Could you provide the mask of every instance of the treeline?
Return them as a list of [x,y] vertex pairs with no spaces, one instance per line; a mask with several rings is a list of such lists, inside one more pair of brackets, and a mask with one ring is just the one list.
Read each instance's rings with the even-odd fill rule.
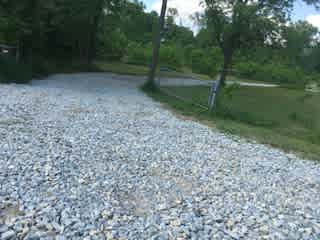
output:
[[287,86],[300,87],[304,87],[307,83],[315,81],[320,81],[320,38],[318,29],[303,20],[283,27],[282,32],[282,39],[280,43],[276,45],[267,45],[244,49],[240,50],[236,57],[236,61],[234,67],[239,73],[240,76],[256,80],[271,82]]
[[[31,73],[38,74],[54,71],[62,71],[67,65],[72,67],[75,62],[80,70],[94,70],[94,60],[99,59],[105,61],[121,61],[126,63],[150,66],[151,61],[153,37],[158,23],[158,12],[146,12],[144,4],[138,1],[120,0],[11,0],[9,1],[0,1],[0,43],[16,46],[17,50],[15,56],[20,64],[30,66],[29,70],[21,71],[25,76]],[[266,81],[298,86],[302,86],[311,80],[317,80],[320,69],[320,54],[319,31],[306,22],[297,22],[282,27],[282,38],[279,44],[269,44],[265,41],[263,44],[246,46],[244,44],[235,52],[231,68],[234,75],[255,80]],[[160,59],[160,64],[179,70],[190,69],[196,73],[206,74],[215,77],[223,65],[224,55],[209,25],[202,26],[200,32],[195,34],[188,28],[175,24],[179,14],[177,9],[168,9],[164,31],[162,33]],[[0,75],[10,75],[10,65],[14,60],[5,60],[1,58],[0,63],[0,69],[6,68],[7,74],[3,69]]]
[[88,65],[91,64],[99,47],[99,42],[105,31],[111,32],[116,28],[123,2],[116,0],[51,0],[46,1],[36,0],[10,0],[10,1],[0,1],[0,41],[17,47],[16,58],[20,62],[29,64],[34,67],[38,66],[42,59],[40,58],[66,58],[79,58],[85,60]]
[[[280,26],[278,30],[281,34],[281,39],[270,44],[266,41],[259,44],[243,44],[235,53],[234,59],[230,68],[231,74],[240,77],[260,81],[276,83],[291,87],[304,87],[308,82],[320,80],[320,47],[319,30],[305,21],[301,21]],[[217,41],[213,36],[210,26],[203,26],[196,35],[190,29],[176,24],[179,14],[178,10],[174,9],[168,9],[166,20],[165,28],[162,34],[162,43],[159,60],[161,65],[168,66],[177,70],[189,69],[196,73],[205,74],[215,78],[223,66],[224,55]],[[143,4],[136,1],[131,3],[127,2],[127,6],[120,21],[119,27],[114,35],[115,39],[111,41],[119,44],[111,49],[106,44],[103,49],[108,53],[112,52],[115,58],[111,59],[107,54],[99,56],[112,60],[122,61],[130,64],[149,65],[152,57],[152,39],[154,27],[157,22],[158,16],[156,12],[146,13]]]
[[[154,11],[150,13],[145,13],[145,6],[140,1],[118,0],[50,0],[46,1],[36,0],[12,0],[8,1],[0,1],[0,44],[5,44],[16,47],[15,58],[20,65],[27,65],[32,73],[39,74],[47,72],[49,68],[58,71],[65,67],[67,61],[69,65],[82,63],[81,68],[91,70],[94,66],[94,59],[98,58],[108,61],[122,61],[139,64],[149,64],[154,32],[158,23],[158,14]],[[191,30],[178,26],[174,23],[173,16],[167,18],[165,39],[173,43],[174,47],[163,48],[165,52],[166,48],[168,53],[160,56],[171,65],[171,58],[176,67],[185,64],[176,57],[176,46],[182,46],[193,43],[193,34]],[[11,59],[1,57],[0,66],[2,75],[9,75],[14,73],[7,68],[15,62]],[[30,75],[25,70],[21,75]],[[12,69],[18,67],[13,65]]]

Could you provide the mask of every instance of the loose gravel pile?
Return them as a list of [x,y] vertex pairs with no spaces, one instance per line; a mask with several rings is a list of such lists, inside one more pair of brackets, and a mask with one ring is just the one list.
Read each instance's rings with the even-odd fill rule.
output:
[[320,239],[320,164],[303,160],[275,149],[221,133],[195,122],[178,118],[144,95],[137,87],[141,80],[108,74],[79,74],[75,75],[56,75],[47,80],[34,82],[31,86],[17,85],[0,85],[0,239],[159,239]]

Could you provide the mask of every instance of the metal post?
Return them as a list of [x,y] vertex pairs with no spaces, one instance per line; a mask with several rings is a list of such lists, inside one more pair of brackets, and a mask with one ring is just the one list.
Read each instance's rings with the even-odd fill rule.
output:
[[216,98],[219,90],[220,84],[220,80],[215,80],[217,81],[214,81],[212,86],[208,102],[209,108],[209,110],[211,113],[214,109],[216,101]]

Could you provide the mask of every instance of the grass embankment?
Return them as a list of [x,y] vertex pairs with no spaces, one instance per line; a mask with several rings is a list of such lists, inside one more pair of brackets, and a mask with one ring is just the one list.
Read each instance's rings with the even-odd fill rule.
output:
[[[235,76],[230,75],[228,76],[227,77],[227,81],[231,81],[233,83],[243,83],[241,82],[256,84],[272,84],[276,85],[277,84],[267,82],[257,81],[249,79],[237,77]],[[278,85],[280,85],[279,83]]]
[[[120,62],[109,62],[97,61],[96,60],[95,65],[98,70],[102,72],[110,72],[120,74],[128,75],[147,76],[149,71],[149,66],[128,64]],[[181,78],[193,78],[205,80],[210,80],[210,77],[206,75],[192,73],[192,72],[189,68],[184,68],[180,70],[172,70],[160,73],[162,77]],[[158,69],[158,73],[159,75],[159,71]]]
[[[193,117],[199,120],[203,120],[207,123],[212,123],[219,129],[229,133],[239,135],[256,140],[259,142],[271,145],[289,151],[293,151],[297,153],[301,153],[307,158],[320,160],[320,95],[299,90],[293,90],[282,88],[270,88],[242,87],[233,91],[231,99],[225,92],[221,98],[218,110],[215,114],[211,114],[198,107],[169,96],[161,92],[153,93],[149,93],[153,98],[166,104],[175,110],[184,115]],[[185,96],[192,99],[196,102],[206,105],[210,88],[198,86],[196,87],[168,87],[164,89],[180,96]]]
[[[136,65],[119,62],[114,62],[96,61],[92,66],[88,67],[86,61],[77,59],[70,59],[66,60],[56,59],[47,59],[40,57],[35,58],[33,65],[19,64],[16,63],[14,58],[10,57],[0,57],[0,82],[9,83],[7,82],[26,83],[33,78],[41,78],[51,74],[62,73],[96,72],[109,72],[118,74],[142,76],[147,76],[149,69],[149,67],[142,65]],[[209,80],[209,76],[194,73],[189,69],[185,68],[178,71],[174,70],[159,73],[159,69],[157,74],[158,76],[176,78],[194,78],[198,79]]]

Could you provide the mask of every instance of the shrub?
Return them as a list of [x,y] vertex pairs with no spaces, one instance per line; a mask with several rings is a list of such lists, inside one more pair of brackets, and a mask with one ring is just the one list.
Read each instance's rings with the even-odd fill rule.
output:
[[4,56],[0,56],[0,82],[5,83],[16,83],[21,84],[29,82],[32,78],[32,73],[31,68],[29,65],[23,64],[18,64],[13,57]]
[[183,62],[184,55],[183,50],[176,46],[172,45],[162,45],[160,49],[160,54],[159,61],[161,65],[164,65],[169,66],[176,69],[181,69],[182,65],[183,67],[184,60]]
[[133,42],[130,42],[127,47],[126,52],[126,56],[124,60],[127,63],[132,64],[145,65],[149,65],[151,61],[152,57],[152,50],[151,46],[142,46],[141,44]]
[[191,58],[191,67],[193,72],[202,74],[206,74],[210,76],[215,76],[218,72],[221,67],[223,57],[221,51],[217,48],[213,48],[208,50],[202,49],[196,49],[192,51]]
[[190,67],[191,69],[192,65],[192,53],[194,50],[194,49],[193,45],[188,45],[184,47],[184,65]]
[[238,77],[246,78],[258,81],[269,82],[278,84],[283,85],[289,87],[299,88],[303,88],[310,79],[310,78],[301,68],[297,67],[290,67],[286,65],[282,64],[270,63],[264,65],[252,62],[240,62],[236,63],[234,67],[236,71],[235,70],[235,75],[240,76]]
[[[152,45],[143,45],[138,43],[132,42],[127,46],[126,56],[124,60],[126,63],[142,65],[150,65],[150,64],[152,60],[153,49]],[[183,65],[183,56],[184,58],[183,50],[173,45],[162,45],[160,49],[159,62],[160,66],[161,65],[169,66],[176,69],[180,69]]]
[[99,40],[98,55],[101,58],[109,60],[118,61],[123,57],[125,53],[126,47],[128,45],[128,41],[125,35],[120,29],[115,29],[117,30],[109,31],[105,30],[100,33],[98,37]]

